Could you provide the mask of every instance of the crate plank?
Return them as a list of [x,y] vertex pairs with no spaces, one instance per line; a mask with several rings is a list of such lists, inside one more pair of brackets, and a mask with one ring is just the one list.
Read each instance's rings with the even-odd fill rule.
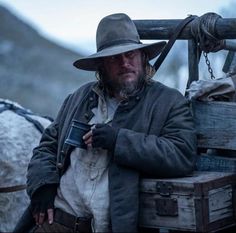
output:
[[196,165],[196,170],[201,171],[208,171],[227,172],[232,172],[236,173],[236,158],[234,157],[216,156],[214,155],[202,154],[198,156],[198,157]]
[[222,102],[214,101],[208,102],[192,101],[191,106],[197,131],[198,141],[198,148],[214,148],[223,149],[236,150],[236,103],[228,102]]

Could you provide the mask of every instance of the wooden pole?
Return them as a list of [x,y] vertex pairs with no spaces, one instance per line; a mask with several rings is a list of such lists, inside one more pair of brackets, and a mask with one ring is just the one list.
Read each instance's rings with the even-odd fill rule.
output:
[[[137,28],[140,35],[141,39],[153,39],[157,40],[161,39],[162,40],[169,39],[177,25],[183,20],[180,19],[168,19],[164,20],[134,20],[134,22]],[[216,37],[220,39],[235,39],[236,37],[236,18],[221,18],[217,20],[215,27]],[[193,38],[191,34],[191,23],[184,28],[182,32],[179,36],[178,39],[188,40]]]
[[188,62],[189,76],[188,80],[187,87],[188,88],[191,82],[199,79],[199,72],[198,67],[200,56],[197,44],[195,41],[196,40],[189,40],[188,43]]

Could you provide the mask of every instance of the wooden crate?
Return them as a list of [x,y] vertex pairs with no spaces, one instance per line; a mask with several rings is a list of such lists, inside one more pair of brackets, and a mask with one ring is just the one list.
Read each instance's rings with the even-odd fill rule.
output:
[[221,149],[236,150],[236,103],[228,102],[220,102],[214,101],[208,102],[192,101],[191,106],[192,110],[197,131],[198,141],[198,148],[212,148]]
[[144,179],[141,181],[140,194],[140,217],[139,221],[141,227],[150,228],[165,228],[171,230],[175,230],[199,232],[209,232],[229,225],[236,224],[235,219],[234,206],[236,206],[235,199],[235,192],[236,174],[232,173],[218,172],[210,172],[196,171],[191,176],[182,178],[162,179]]

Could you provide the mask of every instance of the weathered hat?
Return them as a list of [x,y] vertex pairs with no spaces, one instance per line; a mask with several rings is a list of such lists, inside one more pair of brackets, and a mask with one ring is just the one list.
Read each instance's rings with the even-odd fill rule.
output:
[[126,14],[121,13],[117,13],[104,17],[100,22],[97,29],[96,37],[97,53],[91,55],[87,57],[81,58],[74,62],[74,66],[80,69],[92,71],[96,71],[98,69],[100,62],[103,57],[111,56],[119,54],[138,49],[144,50],[147,54],[149,59],[150,60],[157,56],[162,50],[166,42],[163,41],[150,44],[144,44],[140,42],[140,38],[138,32],[134,23]]

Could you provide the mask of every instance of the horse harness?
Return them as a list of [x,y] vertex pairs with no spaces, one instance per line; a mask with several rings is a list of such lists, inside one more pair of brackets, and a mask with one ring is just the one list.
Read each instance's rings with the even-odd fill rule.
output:
[[[0,100],[0,115],[3,111],[10,110],[23,117],[28,121],[32,123],[38,131],[42,134],[44,130],[44,126],[38,121],[31,117],[31,116],[35,115],[30,110],[22,108],[13,103],[9,101]],[[0,193],[7,193],[19,191],[26,189],[26,184],[21,184],[23,185],[17,185],[5,187],[0,187]],[[51,121],[53,120],[52,118],[45,116],[42,117],[46,118]],[[2,105],[4,106],[1,106]]]

